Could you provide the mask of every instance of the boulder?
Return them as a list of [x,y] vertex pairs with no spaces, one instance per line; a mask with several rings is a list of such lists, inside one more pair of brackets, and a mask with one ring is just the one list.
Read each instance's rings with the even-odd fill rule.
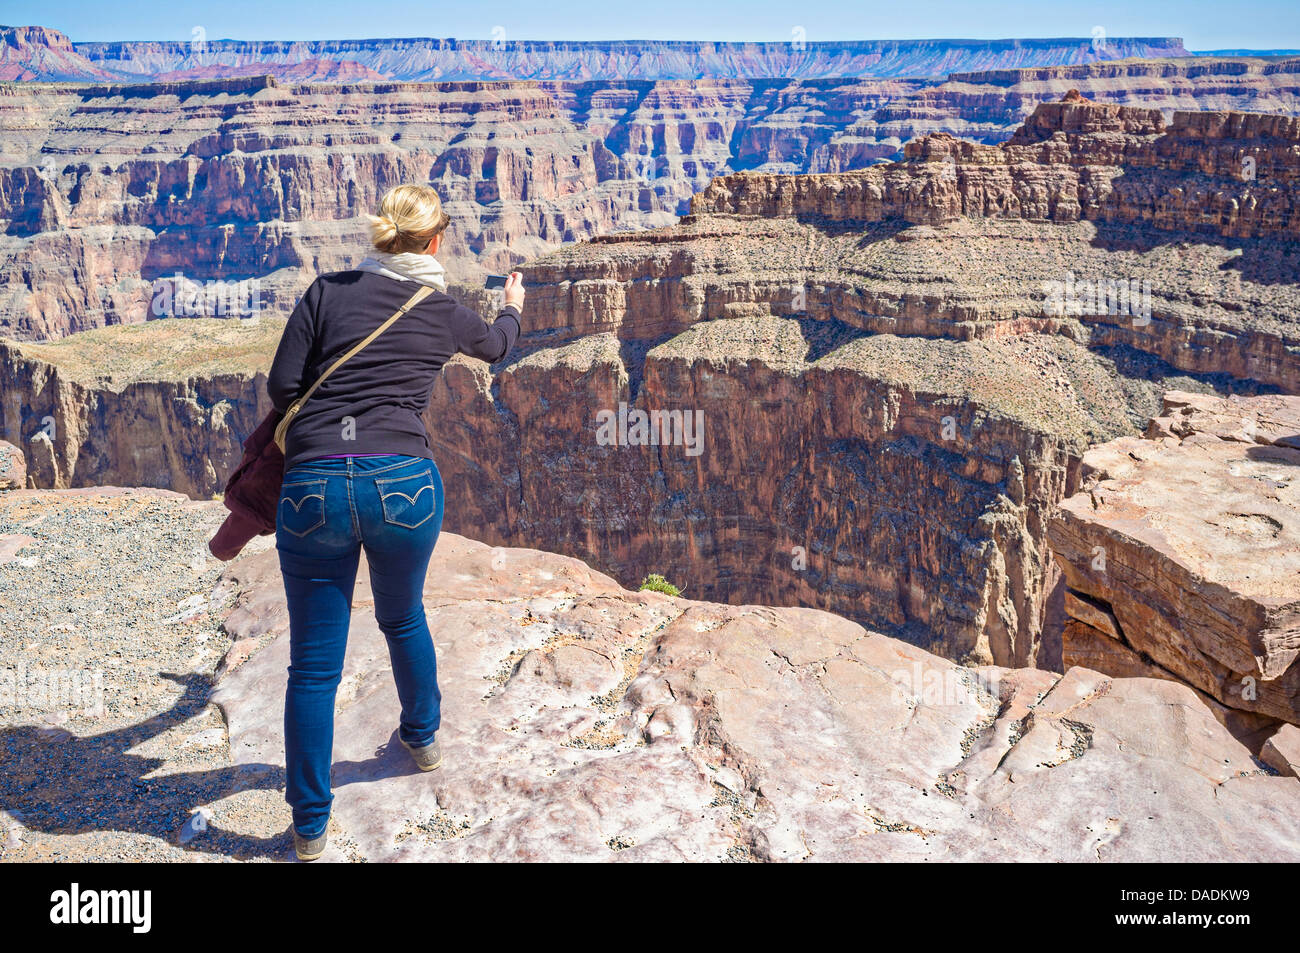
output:
[[1126,437],[1092,448],[1083,458],[1080,492],[1061,502],[1047,536],[1068,585],[1064,657],[1119,676],[1134,674],[1134,664],[1155,668],[1200,690],[1227,707],[1300,724],[1300,719],[1300,547],[1300,397],[1227,398],[1170,391],[1144,437]]

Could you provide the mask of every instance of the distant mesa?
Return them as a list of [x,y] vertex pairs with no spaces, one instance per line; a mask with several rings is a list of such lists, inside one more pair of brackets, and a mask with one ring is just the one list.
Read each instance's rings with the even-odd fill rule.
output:
[[1234,57],[1241,56],[1263,57],[1286,56],[1300,55],[1300,49],[1264,49],[1258,50],[1239,48],[1199,51],[1192,51],[1192,55],[1196,56],[1215,57],[1230,56]]
[[[63,33],[42,27],[0,27],[0,79],[49,81],[148,80],[250,75],[248,69],[301,81],[344,82],[378,78],[407,81],[552,80],[647,80],[721,78],[931,77],[955,72],[1085,63],[1135,58],[1190,56],[1179,37],[1114,37],[1097,44],[1092,38],[875,40],[819,41],[794,33],[787,39],[763,43],[672,41],[555,41],[520,39],[389,38],[342,41],[240,41],[236,40],[136,41],[72,43]],[[344,64],[337,70],[321,65],[329,61]]]
[[95,65],[77,52],[68,37],[60,32],[37,26],[19,27],[0,26],[0,81],[28,81],[73,80],[98,81],[123,78],[119,71]]

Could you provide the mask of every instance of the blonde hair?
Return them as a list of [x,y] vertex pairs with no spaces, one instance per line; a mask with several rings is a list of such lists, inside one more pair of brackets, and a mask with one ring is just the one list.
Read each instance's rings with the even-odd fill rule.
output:
[[438,195],[432,187],[415,184],[403,184],[390,189],[382,196],[378,215],[368,215],[372,243],[375,248],[386,253],[422,252],[432,237],[442,232],[449,223],[449,216],[444,212]]

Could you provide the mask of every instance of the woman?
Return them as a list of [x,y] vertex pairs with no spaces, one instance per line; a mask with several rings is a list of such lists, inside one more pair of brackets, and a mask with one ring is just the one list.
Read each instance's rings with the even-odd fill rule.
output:
[[509,275],[504,305],[492,326],[447,295],[443,268],[436,259],[449,220],[434,190],[426,186],[402,184],[383,195],[378,216],[369,216],[375,252],[355,270],[322,275],[307,290],[287,322],[267,382],[274,408],[282,412],[340,357],[401,308],[423,284],[434,290],[328,377],[304,405],[288,429],[276,538],[290,616],[291,654],[285,712],[287,799],[292,810],[296,854],[305,861],[323,854],[332,798],[330,784],[335,696],[344,660],[352,595],[361,549],[365,547],[378,624],[386,637],[401,707],[399,738],[423,771],[442,764],[436,734],[441,720],[435,653],[422,602],[423,583],[443,518],[443,487],[422,418],[436,375],[457,351],[492,363],[506,357],[520,333],[524,290],[519,273]]

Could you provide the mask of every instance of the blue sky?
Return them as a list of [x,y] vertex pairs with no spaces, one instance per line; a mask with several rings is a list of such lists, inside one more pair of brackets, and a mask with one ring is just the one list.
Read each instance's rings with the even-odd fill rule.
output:
[[1189,49],[1300,48],[1300,0],[1250,0],[1241,4],[1214,0],[1091,0],[1087,3],[914,0],[869,3],[846,0],[706,0],[535,0],[365,3],[352,0],[191,2],[187,0],[54,0],[4,0],[0,21],[8,25],[39,24],[61,30],[76,40],[151,39],[189,39],[195,26],[203,26],[208,38],[271,39],[357,38],[383,36],[426,36],[491,39],[494,25],[503,25],[511,39],[612,39],[788,40],[794,26],[804,26],[808,40],[954,37],[977,38],[1070,36],[1089,37],[1094,26],[1102,26],[1110,36],[1182,36]]

